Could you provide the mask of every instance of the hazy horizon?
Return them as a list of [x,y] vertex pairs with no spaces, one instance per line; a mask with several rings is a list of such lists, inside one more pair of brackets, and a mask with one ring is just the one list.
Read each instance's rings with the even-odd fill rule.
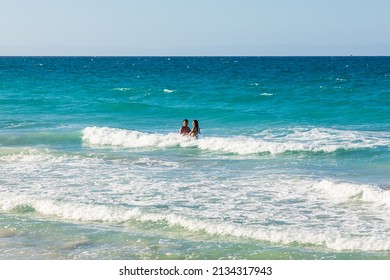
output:
[[386,14],[390,9],[390,2],[383,0],[366,1],[362,0],[353,0],[318,2],[303,0],[290,1],[282,0],[271,1],[259,0],[232,1],[202,0],[194,2],[186,0],[146,0],[141,2],[132,0],[97,0],[68,1],[60,0],[16,0],[3,3],[0,12],[0,56],[350,56],[390,56],[390,17]]

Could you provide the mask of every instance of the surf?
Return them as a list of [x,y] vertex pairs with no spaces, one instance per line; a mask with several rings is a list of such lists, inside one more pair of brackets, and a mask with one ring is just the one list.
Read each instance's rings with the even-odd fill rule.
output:
[[128,148],[169,148],[173,147],[190,148],[196,148],[205,151],[209,151],[242,155],[250,155],[266,153],[276,155],[291,152],[333,153],[340,150],[350,150],[369,149],[381,147],[389,148],[390,144],[390,134],[365,131],[350,131],[322,128],[295,128],[282,132],[280,129],[276,130],[266,130],[255,135],[251,136],[232,136],[228,137],[212,136],[204,136],[199,139],[195,139],[190,137],[184,137],[176,133],[170,133],[166,134],[158,133],[150,133],[133,130],[93,126],[95,127],[87,127],[82,130],[82,141],[87,144],[98,146],[112,146]]
[[[390,250],[390,240],[384,240],[379,236],[350,235],[332,228],[320,232],[316,229],[301,228],[294,226],[285,227],[259,226],[252,226],[236,224],[230,222],[218,221],[220,222],[204,219],[190,218],[179,214],[171,213],[154,213],[145,211],[138,207],[132,208],[127,208],[119,206],[107,205],[100,205],[67,201],[61,201],[46,199],[30,198],[27,196],[18,197],[14,196],[11,197],[3,196],[0,200],[0,210],[3,211],[20,215],[39,215],[52,220],[60,219],[64,221],[76,221],[106,223],[110,223],[120,225],[133,224],[133,226],[147,227],[151,227],[151,224],[167,233],[177,227],[181,228],[182,234],[186,231],[198,234],[206,233],[207,235],[220,237],[245,239],[284,245],[293,246],[297,243],[309,247],[311,246],[322,247],[338,251],[385,251]],[[28,209],[28,211],[22,211],[19,209]]]

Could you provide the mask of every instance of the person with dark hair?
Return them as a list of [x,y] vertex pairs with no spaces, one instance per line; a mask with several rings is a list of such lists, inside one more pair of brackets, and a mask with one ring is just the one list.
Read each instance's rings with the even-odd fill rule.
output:
[[199,125],[198,120],[193,120],[192,125],[193,127],[189,134],[189,136],[198,138],[198,134],[201,134]]
[[183,135],[188,135],[191,131],[191,130],[188,126],[188,119],[184,119],[183,122],[183,124],[179,131],[180,134]]

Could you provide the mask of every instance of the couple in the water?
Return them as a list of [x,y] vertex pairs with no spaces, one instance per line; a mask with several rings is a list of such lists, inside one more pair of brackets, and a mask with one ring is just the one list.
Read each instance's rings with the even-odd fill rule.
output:
[[197,120],[193,120],[192,124],[193,128],[191,130],[188,126],[188,121],[189,120],[185,119],[183,120],[183,124],[179,131],[180,134],[183,135],[192,137],[196,137],[197,138],[200,133],[200,129],[199,124]]

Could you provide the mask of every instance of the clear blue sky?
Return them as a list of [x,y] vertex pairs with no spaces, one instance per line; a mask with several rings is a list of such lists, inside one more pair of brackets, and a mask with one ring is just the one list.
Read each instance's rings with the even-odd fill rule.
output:
[[238,55],[390,55],[390,0],[223,0],[0,0],[0,55]]

